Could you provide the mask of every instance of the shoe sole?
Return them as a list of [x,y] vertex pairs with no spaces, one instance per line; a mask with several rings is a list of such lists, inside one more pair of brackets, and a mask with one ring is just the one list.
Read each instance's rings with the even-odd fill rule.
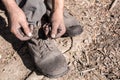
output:
[[51,78],[56,78],[61,77],[68,73],[70,69],[69,70],[69,66],[68,69],[62,73],[61,74],[53,75],[45,74],[46,77]]

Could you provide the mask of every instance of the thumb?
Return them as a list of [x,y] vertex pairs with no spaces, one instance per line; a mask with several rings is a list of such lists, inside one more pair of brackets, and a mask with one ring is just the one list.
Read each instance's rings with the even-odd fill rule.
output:
[[24,32],[28,37],[32,37],[32,33],[29,27],[27,22],[25,20],[25,22],[21,24],[22,28],[23,28]]
[[58,25],[54,23],[52,25],[51,37],[54,38],[56,37],[57,33]]

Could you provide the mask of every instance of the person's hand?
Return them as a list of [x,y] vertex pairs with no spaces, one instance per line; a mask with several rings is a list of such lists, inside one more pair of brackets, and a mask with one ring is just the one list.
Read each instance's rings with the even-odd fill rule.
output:
[[11,31],[14,35],[15,33],[15,36],[21,40],[26,40],[30,39],[30,38],[32,35],[32,33],[29,28],[28,25],[24,12],[20,9],[18,5],[17,5],[15,0],[1,0],[4,4],[8,12],[9,16],[9,21],[11,25],[10,24],[11,28]]
[[62,13],[59,9],[58,11],[56,10],[57,11],[53,12],[51,20],[52,27],[51,34],[51,38],[58,38],[62,36],[65,32],[66,30],[63,17],[63,11]]
[[[11,32],[19,39],[23,41],[28,40],[29,40],[32,35],[32,34],[29,27],[28,28],[28,24],[24,13],[19,7],[15,7],[13,11],[10,11],[9,15],[10,19],[11,28]],[[21,31],[21,29],[22,29],[22,30]]]

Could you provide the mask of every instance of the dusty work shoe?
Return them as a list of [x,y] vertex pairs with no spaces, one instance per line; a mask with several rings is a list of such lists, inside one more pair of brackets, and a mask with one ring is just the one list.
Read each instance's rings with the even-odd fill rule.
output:
[[[64,56],[63,55],[57,48],[55,45],[53,40],[51,39],[49,39],[45,38],[43,34],[45,33],[40,29],[38,33],[38,30],[36,26],[33,31],[33,35],[34,35],[33,37],[28,43],[29,50],[33,58],[37,68],[38,68],[39,71],[43,73],[43,75],[48,76],[46,77],[53,78],[60,77],[64,75],[68,72],[68,66]],[[39,36],[37,35],[40,34]],[[43,39],[41,38],[44,37]]]
[[66,26],[66,31],[64,35],[61,37],[73,37],[79,35],[83,32],[83,30],[80,25],[75,25],[67,27]]
[[82,27],[80,25],[79,21],[76,20],[75,17],[74,17],[71,15],[66,11],[64,13],[64,20],[66,28],[66,31],[64,35],[62,36],[65,37],[71,37],[81,34],[83,31]]

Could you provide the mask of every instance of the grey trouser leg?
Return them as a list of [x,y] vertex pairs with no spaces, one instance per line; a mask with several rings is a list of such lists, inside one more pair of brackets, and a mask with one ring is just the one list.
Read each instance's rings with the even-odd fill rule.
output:
[[[44,5],[44,0],[16,0],[17,4],[20,5],[20,6],[24,12],[26,16],[29,23],[32,24],[36,24],[36,22],[41,20],[41,17],[46,13],[50,18],[50,15],[52,11],[52,0],[45,0],[45,4]],[[66,27],[74,25],[79,25],[79,23],[75,18],[70,15],[69,15],[67,11],[64,12],[64,17],[65,25]],[[47,13],[46,10],[46,6],[47,8]]]
[[42,17],[46,12],[46,8],[44,2],[44,0],[16,0],[16,3],[21,7],[25,14],[29,23],[29,24],[33,24],[34,25],[38,22],[36,21],[40,21]]

